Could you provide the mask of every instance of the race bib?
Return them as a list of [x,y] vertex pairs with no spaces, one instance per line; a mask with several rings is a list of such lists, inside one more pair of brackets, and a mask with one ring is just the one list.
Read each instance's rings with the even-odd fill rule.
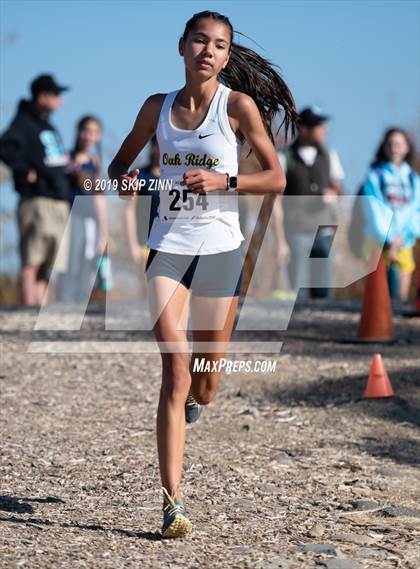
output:
[[173,177],[169,178],[159,178],[160,188],[159,194],[160,198],[159,217],[162,222],[171,222],[176,221],[194,223],[209,223],[215,220],[220,214],[220,200],[217,192],[212,192],[200,194],[194,192],[181,185],[182,177]]

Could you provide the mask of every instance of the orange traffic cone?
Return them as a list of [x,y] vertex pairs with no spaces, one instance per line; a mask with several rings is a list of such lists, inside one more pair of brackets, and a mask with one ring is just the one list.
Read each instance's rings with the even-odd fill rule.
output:
[[375,354],[372,359],[368,380],[364,395],[365,398],[382,398],[394,396],[394,392],[380,354]]
[[392,319],[392,310],[384,260],[381,253],[376,270],[367,276],[365,291],[363,301],[362,310],[357,333],[358,338],[365,340],[392,340],[394,335]]

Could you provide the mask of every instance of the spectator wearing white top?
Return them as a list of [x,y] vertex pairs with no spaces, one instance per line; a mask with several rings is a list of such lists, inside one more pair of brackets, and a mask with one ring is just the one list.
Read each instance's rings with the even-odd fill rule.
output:
[[[278,197],[275,204],[274,219],[281,219],[280,210],[283,204],[284,230],[284,237],[290,250],[289,274],[292,287],[296,292],[300,291],[300,298],[326,298],[332,297],[334,284],[334,261],[330,253],[336,223],[335,206],[337,195],[341,193],[341,183],[345,175],[337,151],[327,148],[326,141],[327,134],[326,121],[330,118],[315,107],[302,109],[300,114],[299,135],[292,145],[278,155],[286,175],[287,183],[284,196],[312,196],[317,199],[299,200],[286,199],[282,201],[282,197]],[[327,266],[324,276],[325,287],[321,288],[311,288],[312,275],[310,273],[310,257],[327,258]],[[282,258],[284,259],[285,243],[279,243],[278,251],[283,251]],[[277,236],[283,232],[276,231]]]

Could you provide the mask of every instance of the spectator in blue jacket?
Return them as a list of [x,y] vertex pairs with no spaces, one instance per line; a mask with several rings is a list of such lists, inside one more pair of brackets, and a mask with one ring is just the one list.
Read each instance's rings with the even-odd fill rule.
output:
[[[380,144],[363,188],[363,195],[374,196],[377,200],[364,200],[364,217],[366,221],[364,233],[366,238],[364,246],[365,256],[377,243],[384,244],[384,257],[388,272],[391,296],[406,300],[409,294],[412,275],[415,269],[413,250],[416,239],[420,237],[420,179],[413,167],[415,156],[414,146],[408,134],[401,128],[390,128],[386,132]],[[384,204],[390,208],[393,213],[390,226],[383,209]]]

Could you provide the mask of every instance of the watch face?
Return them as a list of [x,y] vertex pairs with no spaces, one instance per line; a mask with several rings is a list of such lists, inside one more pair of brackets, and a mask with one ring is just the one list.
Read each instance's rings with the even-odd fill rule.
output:
[[229,180],[229,187],[232,188],[236,188],[237,186],[237,177],[230,177]]

